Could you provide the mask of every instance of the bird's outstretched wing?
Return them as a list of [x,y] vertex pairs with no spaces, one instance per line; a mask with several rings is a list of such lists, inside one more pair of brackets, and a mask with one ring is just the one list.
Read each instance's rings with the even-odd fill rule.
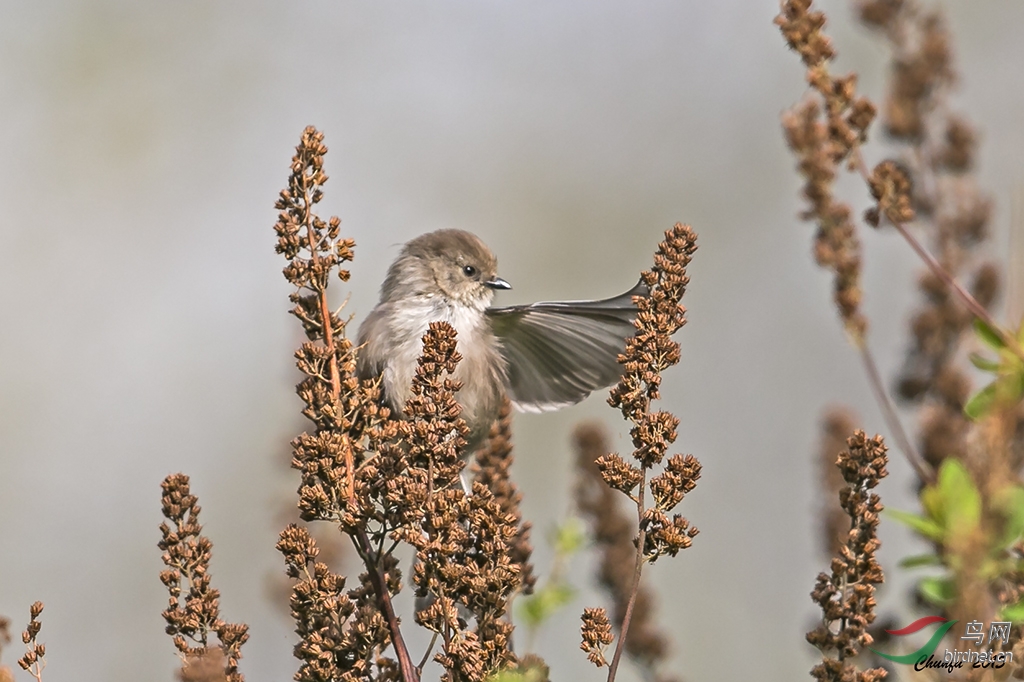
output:
[[509,398],[520,410],[537,412],[551,410],[577,403],[595,390],[609,386],[618,379],[622,370],[616,359],[625,347],[625,340],[635,332],[633,321],[638,313],[632,297],[649,295],[649,288],[641,281],[629,291],[609,299],[594,301],[542,302],[532,304],[488,309],[487,314],[507,365]]

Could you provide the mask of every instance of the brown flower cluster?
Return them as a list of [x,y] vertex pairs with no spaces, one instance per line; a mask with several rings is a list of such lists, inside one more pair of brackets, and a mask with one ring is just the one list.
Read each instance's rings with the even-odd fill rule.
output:
[[44,607],[42,602],[37,601],[30,606],[30,621],[21,637],[27,651],[18,661],[18,665],[24,670],[30,673],[38,682],[42,682],[42,672],[46,665],[45,656],[45,645],[38,642],[37,638],[41,628],[41,623],[39,619]]
[[952,84],[956,78],[951,65],[951,50],[943,18],[936,12],[925,12],[912,0],[861,0],[857,3],[863,23],[882,31],[899,45],[895,55],[883,116],[887,134],[896,139],[914,140],[926,136],[931,110],[930,97],[934,91]]
[[588,659],[598,667],[609,665],[604,655],[604,651],[614,640],[611,627],[605,608],[586,608],[581,618],[582,622],[581,629],[582,643],[580,648],[586,652]]
[[850,519],[849,528],[845,540],[832,560],[830,574],[820,573],[811,598],[822,608],[822,623],[807,635],[807,640],[823,653],[823,661],[811,670],[812,677],[823,682],[873,682],[884,678],[887,672],[880,668],[858,671],[850,661],[873,641],[866,628],[875,620],[875,585],[884,581],[884,575],[875,557],[880,544],[877,535],[879,515],[883,508],[878,495],[872,491],[887,474],[886,448],[881,437],[868,438],[863,431],[858,431],[846,441],[846,449],[840,452],[836,464],[846,484],[839,492],[840,505]]
[[[418,551],[413,578],[417,595],[429,604],[416,613],[416,622],[442,637],[442,650],[435,658],[446,670],[443,680],[483,681],[490,673],[517,663],[510,646],[512,626],[505,618],[510,598],[520,584],[520,565],[512,561],[511,548],[519,529],[517,515],[504,511],[492,492],[478,481],[468,496],[460,486],[460,474],[464,465],[461,454],[467,429],[454,395],[460,385],[449,378],[460,358],[456,350],[455,330],[445,323],[432,323],[424,339],[424,349],[413,383],[413,395],[406,403],[406,418],[399,430],[406,433],[394,444],[381,451],[386,460],[389,452],[396,461],[404,452],[405,470],[394,482],[404,498],[421,500],[416,524],[394,530],[393,536],[409,543]],[[476,627],[470,628],[463,614],[472,616]]]
[[[335,649],[320,663],[339,675],[349,675],[351,679],[369,679],[368,659],[381,670],[399,669],[402,680],[419,680],[401,632],[391,598],[402,586],[396,564],[384,547],[389,531],[388,518],[394,510],[382,509],[379,501],[388,499],[390,481],[384,470],[389,460],[369,451],[396,434],[397,424],[380,404],[378,387],[373,382],[362,382],[355,376],[356,352],[345,333],[345,321],[328,306],[327,289],[334,271],[343,282],[350,276],[341,266],[353,258],[354,241],[340,238],[340,220],[335,216],[324,222],[314,211],[323,197],[325,144],[321,133],[311,126],[304,130],[292,161],[290,177],[276,204],[280,215],[274,229],[278,237],[276,250],[289,260],[283,275],[297,289],[289,298],[309,340],[296,353],[297,366],[304,376],[296,390],[305,407],[302,412],[315,426],[314,432],[302,434],[292,442],[294,467],[300,471],[299,514],[304,521],[331,521],[349,536],[367,571],[362,585],[347,596],[377,613],[364,613],[350,623],[340,611],[329,616],[343,629],[354,626],[366,627],[371,653],[357,661],[344,650]],[[319,651],[326,641],[346,641],[342,635],[327,637],[316,624],[324,615],[295,608],[304,604],[301,582],[293,587],[292,606],[298,632],[303,639],[295,650],[303,664],[299,674],[315,675],[316,666],[305,653]],[[296,531],[290,528],[283,531],[279,548],[285,555],[289,571],[294,574],[304,558],[295,551]],[[398,663],[379,655],[389,642],[394,648]],[[386,636],[374,628],[380,622],[387,625]],[[328,602],[334,608],[342,609],[342,599]]]
[[[316,429],[293,440],[293,467],[300,471],[299,508],[303,521],[329,521],[347,535],[366,569],[357,588],[344,592],[344,579],[317,560],[317,545],[306,530],[291,526],[282,535],[279,545],[293,581],[292,611],[301,640],[295,651],[302,664],[298,680],[375,679],[418,680],[431,651],[416,665],[407,649],[392,599],[403,586],[394,551],[403,542],[417,550],[412,579],[422,606],[414,620],[441,638],[441,651],[433,658],[445,669],[443,680],[478,681],[500,669],[517,667],[506,613],[509,599],[529,573],[529,526],[521,523],[518,494],[508,477],[511,448],[506,414],[481,461],[480,478],[468,496],[460,485],[467,431],[455,394],[461,386],[451,378],[459,360],[454,329],[442,322],[430,325],[403,415],[398,419],[383,407],[378,382],[359,380],[355,374],[357,350],[345,336],[345,322],[328,306],[327,287],[334,269],[347,281],[342,265],[353,257],[353,242],[339,238],[339,219],[322,220],[312,211],[323,195],[323,135],[308,127],[293,158],[291,179],[278,200],[277,249],[290,261],[283,274],[298,290],[290,297],[309,340],[295,355],[304,377],[297,390]],[[383,654],[393,646],[394,660]]]
[[[638,533],[634,543],[634,570],[624,594],[629,594],[621,621],[619,638],[609,670],[609,682],[614,679],[625,643],[629,642],[630,625],[636,604],[643,565],[666,555],[673,556],[690,545],[699,531],[680,515],[667,516],[694,487],[700,474],[700,463],[692,456],[674,455],[668,459],[662,472],[648,479],[653,468],[661,463],[677,435],[678,419],[667,411],[651,411],[651,402],[659,398],[662,372],[680,361],[680,346],[671,338],[686,322],[685,309],[680,302],[689,282],[686,269],[696,249],[696,235],[688,225],[676,224],[659,245],[652,270],[640,274],[650,293],[645,297],[634,297],[639,312],[634,323],[636,330],[619,359],[625,372],[610,392],[609,405],[618,408],[631,425],[634,465],[615,453],[601,454],[596,462],[599,474],[606,485],[625,494],[636,504]],[[648,489],[655,503],[650,506],[645,502]]]
[[520,503],[522,498],[510,476],[510,469],[513,461],[511,435],[511,403],[506,399],[503,403],[497,420],[492,426],[486,445],[477,451],[475,458],[474,480],[488,488],[504,513],[515,517],[518,531],[510,546],[510,558],[519,568],[522,594],[528,595],[533,593],[537,578],[533,573],[533,567],[530,561],[532,550],[530,539],[532,525],[521,518]]
[[814,252],[818,264],[831,270],[834,276],[834,300],[847,330],[855,340],[863,339],[868,323],[860,310],[862,294],[860,286],[861,248],[851,216],[852,211],[849,205],[834,198],[834,186],[839,166],[851,158],[866,138],[866,132],[876,113],[874,105],[867,99],[856,95],[856,73],[834,78],[829,71],[829,64],[835,54],[830,39],[821,32],[825,24],[825,14],[810,9],[812,0],[787,0],[775,21],[790,47],[798,52],[807,68],[806,78],[818,96],[805,100],[783,116],[783,124],[788,144],[799,160],[799,170],[805,181],[803,193],[810,206],[801,216],[817,223]]
[[[224,680],[228,682],[243,682],[244,678],[237,670],[242,645],[248,640],[248,625],[227,623],[219,616],[219,591],[212,587],[209,571],[212,543],[202,534],[198,516],[200,511],[197,498],[190,493],[189,478],[182,473],[166,477],[162,484],[162,512],[167,522],[161,524],[162,539],[158,545],[163,552],[162,559],[168,569],[161,572],[160,579],[170,593],[169,606],[162,614],[167,623],[166,632],[172,637],[183,663],[180,675],[183,680]],[[208,671],[212,669],[219,671],[216,676],[199,676],[199,670]],[[210,634],[215,634],[219,644],[212,644]]]
[[630,433],[634,448],[633,457],[640,465],[639,469],[615,454],[606,455],[599,464],[607,485],[620,490],[632,489],[639,471],[639,493],[635,499],[640,517],[640,543],[643,559],[652,562],[667,554],[673,556],[690,545],[697,532],[683,517],[676,515],[670,520],[667,515],[695,485],[700,473],[700,463],[692,456],[674,455],[667,461],[663,472],[650,480],[650,489],[656,504],[650,508],[644,507],[644,489],[649,471],[662,460],[677,436],[678,418],[666,411],[650,411],[651,402],[659,398],[662,372],[680,361],[679,345],[671,336],[686,323],[685,309],[680,302],[689,282],[686,269],[696,249],[696,235],[689,226],[677,224],[659,245],[653,269],[641,274],[650,291],[649,297],[638,297],[637,331],[627,342],[621,361],[624,368],[623,376],[610,393],[609,404],[619,409],[625,419],[633,424]]
[[[670,679],[659,672],[669,653],[669,639],[654,620],[655,598],[652,592],[641,584],[633,597],[634,565],[637,551],[634,543],[637,533],[637,521],[622,509],[616,490],[629,494],[640,481],[625,490],[621,487],[612,488],[606,483],[607,477],[620,482],[618,476],[606,474],[603,468],[608,461],[618,461],[625,465],[624,459],[608,460],[609,440],[606,430],[598,423],[585,423],[576,428],[573,438],[578,476],[574,494],[577,509],[590,526],[592,539],[599,555],[597,581],[610,597],[612,617],[617,624],[624,620],[632,595],[633,601],[630,625],[625,643],[626,654],[645,671],[645,678],[666,682]],[[607,624],[608,617],[605,609],[585,609],[584,616],[582,649],[588,653],[588,659],[598,665],[608,665],[603,654],[604,647],[611,643],[610,629],[607,643],[603,639],[602,617]]]
[[886,160],[877,165],[868,180],[871,193],[877,203],[865,213],[865,221],[878,228],[882,215],[893,223],[905,223],[913,220],[915,216],[910,197],[910,181],[905,170],[891,160]]
[[368,679],[376,671],[376,679],[399,679],[394,662],[377,656],[377,652],[386,647],[390,641],[388,627],[376,604],[375,592],[367,574],[363,574],[360,587],[346,594],[344,577],[333,573],[326,564],[318,561],[319,550],[308,530],[292,524],[282,532],[277,548],[284,555],[287,575],[297,581],[293,587],[290,606],[300,640],[295,647],[295,656],[303,662],[294,679],[298,682],[319,682],[323,680],[353,680]]

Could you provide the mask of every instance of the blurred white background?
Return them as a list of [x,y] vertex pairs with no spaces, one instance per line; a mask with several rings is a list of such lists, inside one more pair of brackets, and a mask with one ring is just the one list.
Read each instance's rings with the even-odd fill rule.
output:
[[[249,682],[291,679],[291,623],[267,598],[268,577],[279,569],[277,507],[294,489],[297,477],[280,463],[301,427],[291,352],[299,340],[274,244],[272,208],[302,128],[313,123],[326,133],[328,182],[323,212],[338,214],[357,247],[350,290],[357,323],[375,303],[377,286],[402,242],[425,231],[453,226],[476,231],[500,257],[500,273],[516,287],[498,303],[609,296],[631,287],[665,229],[682,220],[699,231],[680,366],[666,376],[664,406],[682,417],[678,447],[701,458],[705,476],[682,510],[703,531],[689,551],[654,566],[644,577],[661,594],[659,618],[674,641],[673,669],[690,680],[803,678],[815,655],[803,636],[816,615],[808,594],[827,561],[819,552],[814,454],[821,409],[839,400],[856,406],[869,433],[885,429],[830,303],[830,280],[810,260],[811,227],[797,221],[799,184],[777,118],[803,91],[803,70],[774,27],[775,1],[542,2],[310,0],[298,2],[70,0],[31,3],[3,0],[0,28],[0,413],[0,609],[21,632],[31,601],[42,600],[49,681],[172,680],[176,660],[160,616],[167,596],[159,581],[159,481],[170,472],[190,473],[215,550],[212,568],[225,619],[251,624],[242,667]],[[1021,179],[1024,3],[947,3],[962,83],[955,102],[983,130],[979,173],[996,200],[997,244],[1006,244],[1010,198]],[[516,418],[517,476],[535,532],[537,569],[546,573],[552,555],[542,538],[566,514],[572,479],[569,433],[579,419],[600,417],[622,436],[623,423],[597,396],[563,413]],[[866,233],[866,308],[873,323],[872,344],[888,377],[901,362],[918,263],[893,233]],[[578,615],[584,606],[602,603],[590,581],[590,558],[581,556],[571,571],[582,595],[537,638],[555,680],[602,679],[578,649]],[[879,99],[887,58],[883,44],[854,23],[848,3],[826,2],[843,69],[857,68],[863,91]],[[894,564],[912,550],[907,533],[885,521],[881,561],[895,581],[880,596],[885,609],[903,609],[907,578]],[[896,457],[882,497],[891,506],[911,507],[908,467]],[[865,190],[851,182],[851,196],[863,203]],[[3,661],[11,665],[21,651],[13,644]],[[886,149],[872,145],[868,159],[878,161]]]

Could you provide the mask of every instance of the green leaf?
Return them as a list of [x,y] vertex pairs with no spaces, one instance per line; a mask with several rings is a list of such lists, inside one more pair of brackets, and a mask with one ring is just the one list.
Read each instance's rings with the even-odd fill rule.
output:
[[912,568],[924,566],[931,566],[942,565],[941,559],[935,554],[923,554],[921,555],[916,555],[904,558],[899,563],[900,568]]
[[977,336],[987,345],[996,350],[1000,350],[1006,347],[1000,334],[981,319],[975,318],[973,325]]
[[943,606],[952,602],[955,597],[955,586],[952,578],[946,577],[927,577],[920,580],[918,584],[918,590],[922,597],[928,601],[936,605]]
[[944,528],[931,519],[914,513],[892,509],[886,509],[883,513],[897,521],[906,525],[919,534],[931,540],[941,540],[945,534]]
[[977,420],[989,412],[997,396],[997,381],[994,381],[979,391],[967,401],[963,409],[966,416],[972,420]]
[[1000,363],[997,361],[988,359],[977,353],[971,353],[969,357],[972,364],[978,369],[989,372],[997,372],[1000,367]]
[[1003,534],[1000,543],[1000,548],[1007,548],[1014,544],[1024,533],[1024,487],[1013,485],[1003,489],[997,494],[994,500],[994,505],[1003,515],[1006,520],[1003,530]]
[[529,628],[536,628],[551,617],[554,613],[573,599],[576,591],[568,584],[560,583],[552,585],[547,585],[521,601],[519,607],[520,613]]
[[960,460],[948,457],[943,463],[939,473],[938,487],[942,498],[944,517],[944,525],[948,531],[960,533],[974,532],[980,522],[982,507],[981,496],[968,471]]
[[1006,606],[1000,612],[1000,619],[1018,624],[1024,622],[1024,602],[1018,602],[1018,603]]
[[552,543],[556,554],[566,558],[578,552],[584,545],[587,537],[583,523],[579,518],[571,517],[555,529]]

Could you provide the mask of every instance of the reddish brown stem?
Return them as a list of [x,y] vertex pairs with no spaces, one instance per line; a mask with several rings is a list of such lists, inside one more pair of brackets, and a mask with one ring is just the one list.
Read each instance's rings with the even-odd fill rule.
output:
[[[360,528],[354,538],[358,551],[366,566],[387,622],[392,642],[404,682],[419,682],[420,678],[404,641],[383,572],[380,566],[379,557],[374,556],[371,543],[364,529]],[[341,390],[341,386],[336,347],[334,341],[332,320],[325,287],[318,292],[324,344],[328,351],[331,391],[336,416]],[[308,243],[313,261],[318,262],[319,256],[312,225],[312,205],[309,186],[304,186],[304,210],[303,221],[306,227]],[[345,437],[345,461],[347,474],[348,496],[350,503],[354,500],[354,464],[351,444],[346,433]]]
[[881,409],[885,420],[897,443],[920,480],[924,483],[934,483],[935,479],[934,471],[923,459],[916,450],[903,428],[895,409],[886,391],[872,354],[868,348],[865,341],[861,339],[857,344],[872,390]]
[[[332,318],[325,288],[318,291],[324,343],[329,353],[329,367],[331,391],[336,416],[341,389],[340,374],[337,359],[336,347],[334,343]],[[309,186],[304,183],[304,210],[303,223],[306,227],[308,244],[314,264],[319,262],[319,255],[312,225],[312,206]],[[344,438],[345,446],[344,451],[348,489],[348,500],[351,505],[354,501],[354,465],[352,447],[346,434]]]
[[609,670],[607,682],[614,682],[618,667],[623,653],[634,606],[638,594],[643,565],[646,530],[643,526],[644,501],[646,486],[647,470],[645,467],[636,500],[638,524],[639,531],[637,541],[636,559],[633,580],[625,614],[620,629],[619,636]]
[[[889,221],[928,267],[961,301],[976,318],[982,321],[1000,337],[1005,346],[1020,358],[1024,360],[1024,349],[1014,336],[1005,331],[991,315],[942,265],[910,232],[904,225],[886,217]],[[859,148],[853,150],[853,161],[860,175],[870,185],[870,174]]]
[[610,667],[607,682],[614,682],[617,671],[624,649],[633,610],[638,593],[643,564],[643,549],[646,538],[646,530],[641,529],[638,536],[636,561],[632,587],[625,614],[620,629],[619,637]]
[[379,558],[374,555],[369,538],[364,529],[359,529],[355,537],[357,550],[366,565],[370,579],[378,596],[381,608],[385,615],[401,673],[403,682],[420,682],[420,677],[401,632],[399,622],[396,615],[383,571],[380,566]]

